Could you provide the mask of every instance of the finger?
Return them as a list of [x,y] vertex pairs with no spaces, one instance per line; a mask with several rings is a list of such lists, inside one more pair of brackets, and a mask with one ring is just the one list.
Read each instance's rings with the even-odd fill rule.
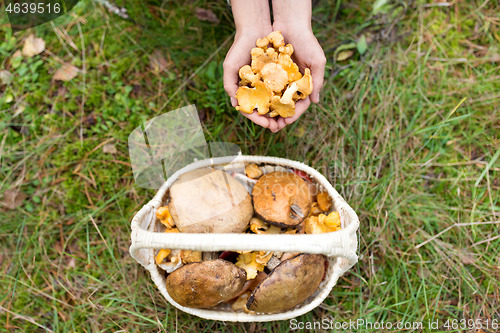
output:
[[311,101],[314,103],[319,103],[319,94],[321,89],[323,85],[325,69],[326,61],[324,54],[321,59],[314,61],[311,67],[311,74],[313,82],[313,90],[310,96]]
[[287,118],[285,120],[286,124],[290,124],[294,122],[306,111],[309,106],[311,102],[309,96],[306,99],[296,102],[295,107],[295,114],[293,117]]
[[256,124],[261,126],[265,128],[269,128],[269,122],[268,118],[258,114],[259,113],[255,111],[251,114],[241,112],[241,114],[252,121]]
[[285,118],[279,117],[277,121],[278,126],[278,130],[280,130],[287,126],[286,121],[285,123]]
[[277,121],[273,118],[268,118],[269,123],[269,127],[268,128],[274,133],[278,132],[279,130]]
[[230,60],[229,61],[227,56],[223,64],[223,77],[224,89],[231,99],[231,103],[233,107],[237,106],[237,101],[235,97],[238,86],[238,72],[239,68]]

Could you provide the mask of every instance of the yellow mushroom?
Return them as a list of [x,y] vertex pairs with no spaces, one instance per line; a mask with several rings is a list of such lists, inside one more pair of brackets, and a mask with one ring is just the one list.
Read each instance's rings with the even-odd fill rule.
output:
[[254,279],[257,275],[258,272],[262,272],[264,269],[265,265],[263,264],[258,263],[256,259],[258,252],[252,252],[250,253],[245,253],[241,254],[237,257],[237,261],[235,265],[242,268],[246,271],[247,275],[247,280],[249,280]]
[[168,206],[162,206],[164,207],[159,207],[156,212],[156,216],[160,221],[163,224],[168,228],[166,229],[172,229],[175,225],[175,223],[168,209]]
[[250,164],[245,167],[245,172],[248,177],[254,179],[258,179],[263,173],[258,166],[254,163]]
[[254,88],[251,88],[244,86],[239,87],[237,91],[236,96],[239,105],[235,108],[238,110],[249,114],[253,113],[254,109],[257,109],[258,113],[261,115],[267,114],[269,111],[270,101],[273,94],[272,90],[267,87],[263,81],[257,81]]
[[293,100],[288,103],[284,103],[281,101],[279,96],[273,96],[271,99],[271,109],[279,114],[282,118],[293,117],[295,114],[295,103]]
[[327,192],[323,191],[317,194],[317,201],[319,209],[324,212],[326,212],[331,208],[332,202]]
[[195,262],[201,262],[202,260],[202,253],[201,251],[181,250],[180,255],[180,257],[183,263],[185,264]]
[[305,233],[310,234],[323,233],[336,231],[341,229],[340,216],[338,212],[332,212],[327,216],[323,214],[319,214],[318,216],[311,216],[306,219],[305,224]]
[[271,63],[278,63],[278,54],[273,48],[269,48],[265,51],[261,48],[253,48],[251,51],[251,67],[254,73],[259,73],[266,64]]
[[269,42],[269,43],[273,44],[273,47],[277,49],[278,49],[282,46],[285,46],[283,34],[282,36],[281,31],[273,31],[266,37]]
[[[304,99],[311,94],[313,88],[312,77],[308,68],[306,68],[304,76],[299,80],[291,83],[288,87],[283,94],[281,98],[281,102],[287,104],[291,103],[294,100],[300,99]],[[297,94],[299,91],[300,95]]]
[[254,86],[256,82],[260,79],[260,75],[259,73],[255,74],[252,70],[251,66],[248,65],[242,66],[239,71],[239,77],[241,78],[240,85],[243,86],[250,84],[250,85]]
[[293,46],[290,44],[285,45],[279,47],[279,50],[280,54],[291,56],[293,54],[294,50]]
[[288,83],[290,83],[298,80],[302,78],[302,74],[300,72],[297,64],[293,62],[289,54],[284,53],[280,53],[278,57],[278,64],[287,72],[288,78]]
[[261,73],[263,81],[272,91],[276,93],[280,93],[286,86],[288,82],[288,74],[283,68],[280,64],[272,63],[268,63],[262,67]]

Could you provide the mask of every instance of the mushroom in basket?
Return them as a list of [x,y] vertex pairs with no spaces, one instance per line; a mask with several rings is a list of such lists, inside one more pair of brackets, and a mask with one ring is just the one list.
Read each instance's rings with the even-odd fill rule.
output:
[[[170,214],[177,231],[188,233],[241,233],[246,229],[253,214],[253,210],[250,193],[236,180],[223,171],[210,169],[198,169],[182,174],[172,185],[170,191],[170,201],[167,209],[158,210],[160,219],[168,228],[173,226],[169,218]],[[246,274],[245,270],[226,260],[217,259],[210,253],[181,250],[180,257],[184,266],[178,267],[167,276],[166,283],[167,291],[174,301],[183,306],[195,308],[202,308],[211,307],[237,296],[246,281]],[[160,250],[159,255],[164,251],[170,250]],[[208,257],[212,260],[202,260]]]
[[[251,195],[240,182],[223,171],[206,168],[183,173],[171,186],[169,205],[158,209],[157,216],[170,232],[205,233],[240,233],[245,231],[259,235],[272,234],[314,233],[335,231],[340,225],[340,220],[333,215],[316,214],[311,208],[316,197],[311,194],[309,180],[305,180],[294,172],[276,171],[265,173],[255,164],[246,166],[245,173],[255,179]],[[233,311],[244,311],[248,313],[276,313],[290,309],[310,297],[318,288],[325,275],[326,257],[320,254],[289,253],[265,251],[225,251],[221,254],[214,252],[206,252],[162,249],[155,258],[159,267],[165,267],[164,258],[171,261],[167,271],[166,288],[173,300],[182,306],[194,308],[211,308],[223,302],[231,304]],[[323,194],[320,207],[328,209],[329,196]]]
[[308,185],[302,178],[294,173],[275,171],[261,176],[255,185],[252,192],[254,204],[255,214],[265,221],[273,225],[283,228],[297,226],[307,217],[311,208],[312,200]]

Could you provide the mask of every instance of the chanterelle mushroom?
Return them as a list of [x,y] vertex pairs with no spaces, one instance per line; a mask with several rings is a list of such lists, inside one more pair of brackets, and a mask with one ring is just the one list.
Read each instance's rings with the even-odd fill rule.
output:
[[290,44],[285,45],[287,46],[283,46],[279,47],[279,50],[280,54],[286,54],[290,56],[293,54],[294,50],[292,45]]
[[295,115],[295,103],[292,99],[291,103],[282,103],[279,96],[273,96],[271,100],[271,109],[275,111],[282,117],[291,117]]
[[266,64],[271,63],[278,63],[278,54],[273,48],[269,48],[265,51],[261,48],[253,48],[251,51],[251,67],[254,73],[259,73]]
[[302,74],[300,72],[297,64],[292,61],[291,56],[287,54],[281,53],[278,57],[278,64],[287,72],[288,76],[288,83],[290,83],[298,80],[302,78]]
[[[304,76],[299,80],[292,83],[288,87],[281,98],[281,103],[290,103],[294,99],[301,98],[299,99],[304,99],[311,94],[313,88],[312,77],[308,68],[306,68]],[[296,95],[296,92],[300,92],[302,95]]]
[[253,87],[260,78],[260,75],[258,74],[253,73],[251,66],[247,65],[244,66],[239,69],[239,76],[241,79],[241,83],[240,81],[241,86],[251,84]]
[[170,191],[171,199],[169,205],[170,212],[180,232],[201,233],[211,232],[216,233],[239,233],[244,231],[253,215],[253,211],[250,194],[240,183],[224,171],[205,168],[183,173],[172,185]]
[[277,93],[281,92],[285,87],[288,82],[288,74],[283,68],[280,64],[273,63],[269,63],[262,67],[261,72],[264,83],[272,90]]
[[274,48],[278,49],[282,46],[285,46],[283,34],[282,36],[281,31],[272,31],[267,37],[269,43],[272,43]]
[[294,173],[277,171],[261,176],[253,188],[253,198],[255,214],[265,221],[282,228],[295,226],[302,222],[308,216],[312,201],[311,196],[306,183],[302,178]]
[[236,109],[243,112],[251,114],[256,107],[259,114],[263,115],[269,112],[270,101],[273,94],[272,90],[262,81],[257,81],[254,88],[251,88],[243,86],[238,88],[236,95],[239,104]]

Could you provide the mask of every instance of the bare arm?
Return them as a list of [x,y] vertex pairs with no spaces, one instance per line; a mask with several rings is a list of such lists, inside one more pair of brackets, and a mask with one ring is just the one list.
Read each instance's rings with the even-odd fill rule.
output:
[[309,97],[296,103],[296,114],[293,118],[280,119],[278,124],[280,129],[298,119],[302,113],[306,111],[311,101],[315,103],[319,103],[319,93],[323,84],[326,60],[323,50],[313,33],[311,23],[311,19],[312,7],[311,0],[272,0],[274,17],[273,28],[274,31],[278,30],[282,32],[286,42],[292,44],[294,48],[293,58],[303,73],[305,68],[310,68],[313,81],[313,91]]
[[[250,52],[254,46],[257,39],[267,36],[272,30],[269,5],[268,0],[232,0],[231,3],[236,28],[236,32],[234,42],[227,55],[223,65],[224,69],[224,88],[230,97],[232,106],[237,106],[237,102],[235,95],[238,88],[238,72],[241,67],[250,63],[251,59]],[[262,127],[268,128],[272,131],[277,131],[278,125],[275,120],[266,116],[262,116],[255,112],[251,114],[242,113],[243,115]]]

